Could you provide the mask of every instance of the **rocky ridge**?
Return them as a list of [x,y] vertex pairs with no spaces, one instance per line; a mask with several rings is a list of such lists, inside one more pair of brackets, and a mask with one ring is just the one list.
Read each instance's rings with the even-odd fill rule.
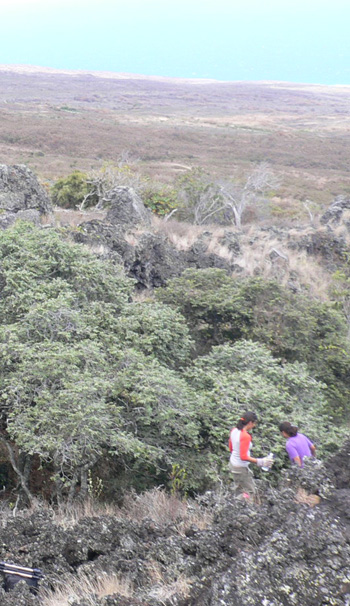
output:
[[[205,494],[197,501],[203,516],[210,514],[210,523],[203,525],[194,522],[183,525],[171,515],[161,523],[151,512],[128,519],[125,513],[82,518],[68,528],[58,525],[50,510],[39,510],[27,515],[2,520],[0,559],[41,568],[46,575],[42,587],[58,588],[83,575],[100,578],[107,574],[127,579],[133,589],[128,596],[116,593],[102,596],[90,595],[89,599],[76,597],[67,603],[73,606],[239,606],[247,605],[284,606],[300,605],[307,606],[346,606],[350,599],[350,440],[340,452],[327,462],[311,461],[300,471],[293,469],[284,472],[276,487],[260,480],[260,504],[252,504],[234,499],[229,487]],[[0,591],[1,605],[6,606],[39,606],[42,597],[30,594],[27,586],[22,583],[8,593]],[[194,507],[194,502],[187,501],[186,508]]]
[[[171,227],[164,230],[152,224],[151,214],[131,188],[117,187],[110,194],[108,213],[103,220],[89,219],[89,213],[85,214],[77,228],[71,228],[70,234],[77,242],[85,244],[97,254],[123,264],[128,275],[135,279],[136,287],[141,290],[164,286],[170,278],[179,276],[187,267],[201,269],[210,267],[219,268],[233,274],[263,276],[285,281],[292,290],[307,290],[309,286],[299,272],[304,263],[304,257],[308,258],[308,265],[314,264],[316,273],[315,279],[307,277],[313,286],[319,279],[318,273],[326,280],[344,263],[344,259],[350,252],[350,198],[338,197],[320,219],[319,225],[298,226],[293,229],[271,226],[241,232],[234,228],[206,226],[198,230],[189,228],[189,242],[183,245],[176,244],[176,238],[172,238]],[[52,206],[48,194],[31,171],[23,165],[8,166],[0,165],[0,221],[0,228],[6,228],[18,219],[39,223],[42,216],[47,215],[46,228],[55,225]],[[174,231],[178,224],[174,223]]]

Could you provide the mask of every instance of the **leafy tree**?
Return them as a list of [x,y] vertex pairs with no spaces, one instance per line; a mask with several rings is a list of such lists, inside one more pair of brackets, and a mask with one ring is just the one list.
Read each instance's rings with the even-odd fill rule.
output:
[[[189,271],[163,291],[160,302],[132,302],[133,282],[126,277],[122,268],[94,257],[88,250],[65,239],[65,233],[19,224],[0,234],[0,370],[2,433],[11,461],[26,494],[30,498],[28,475],[31,460],[36,457],[52,471],[58,500],[75,498],[78,486],[82,496],[86,495],[89,470],[96,464],[117,470],[138,487],[168,482],[175,464],[187,472],[183,474],[184,490],[200,490],[210,485],[227,462],[227,433],[243,408],[254,408],[262,420],[255,447],[262,453],[267,449],[282,453],[284,449],[275,425],[287,415],[304,428],[329,451],[334,447],[331,421],[326,395],[330,390],[335,364],[342,360],[340,352],[342,325],[335,310],[295,301],[289,293],[272,283],[233,280],[225,272],[216,270]],[[300,354],[320,367],[328,382],[327,389],[313,378],[304,364],[294,360],[298,354],[298,332],[305,350]],[[27,471],[22,473],[16,457],[16,448],[21,451]],[[199,345],[194,364],[191,331]],[[280,350],[285,353],[283,362],[277,357]],[[199,348],[208,354],[198,358]],[[248,334],[253,341],[242,341]],[[343,395],[344,382],[338,388]]]
[[[19,224],[0,235],[0,251],[2,291],[0,306],[0,371],[2,412],[7,434],[29,459],[34,455],[52,466],[58,500],[67,493],[70,502],[79,483],[82,496],[87,488],[87,471],[103,456],[108,455],[127,461],[129,466],[142,459],[142,466],[166,474],[181,450],[186,451],[186,443],[193,444],[197,438],[193,416],[195,395],[190,396],[185,381],[157,361],[172,366],[188,362],[191,346],[188,330],[180,314],[160,303],[132,304],[131,297],[133,282],[125,276],[121,268],[99,260],[81,246],[65,241],[60,233]],[[28,486],[22,476],[23,487],[28,495]]]
[[253,310],[253,322],[246,335],[261,342],[266,343],[274,354],[288,361],[298,360],[306,363],[315,377],[327,384],[327,395],[332,410],[341,416],[349,410],[350,384],[350,349],[347,334],[347,325],[343,315],[330,304],[319,301],[300,293],[296,294],[274,282],[261,279],[254,279],[242,282],[242,294],[247,303]]
[[117,408],[108,403],[107,398],[109,384],[102,352],[91,343],[83,343],[72,346],[61,343],[46,343],[44,349],[42,344],[17,349],[18,360],[15,369],[3,383],[3,394],[10,409],[7,421],[7,431],[20,449],[29,455],[38,455],[41,461],[52,462],[53,466],[58,499],[62,500],[62,491],[65,484],[70,487],[69,500],[71,502],[78,480],[83,486],[87,481],[87,472],[101,456],[104,448],[115,446],[119,435],[117,431],[120,422]]
[[[196,418],[198,403],[198,397],[196,393],[178,373],[161,365],[154,359],[134,350],[128,350],[120,355],[117,363],[112,392],[115,401],[123,410],[124,426],[141,442],[134,454],[136,467],[140,462],[138,452],[142,444],[142,458],[141,463],[144,468],[148,466],[149,473],[159,477],[164,481],[168,480],[170,470],[173,464],[181,462],[181,466],[187,466],[186,462],[191,451],[197,448],[198,442],[198,424]],[[188,479],[192,486],[199,482],[192,474]],[[132,466],[132,460],[127,464]]]
[[143,193],[142,199],[146,207],[150,209],[155,214],[161,217],[166,217],[173,214],[178,211],[180,205],[178,199],[176,189],[160,184],[158,185],[153,183],[149,184]]
[[146,354],[155,356],[161,364],[176,369],[189,362],[193,344],[189,334],[189,330],[182,315],[170,307],[156,302],[148,302],[144,303],[130,303],[123,314],[118,319],[116,329],[123,343]]
[[332,409],[341,414],[347,411],[350,394],[350,350],[347,338],[347,325],[342,315],[331,305],[313,299],[303,294],[296,294],[274,281],[267,281],[261,278],[239,279],[231,278],[222,270],[211,269],[205,270],[191,270],[184,271],[181,277],[171,280],[166,288],[157,292],[157,297],[164,302],[174,306],[185,316],[197,344],[197,354],[209,351],[212,346],[245,338],[252,339],[266,344],[275,356],[291,362],[295,361],[306,362],[315,377],[326,383],[328,387],[328,396]]
[[252,321],[252,309],[245,305],[246,301],[241,294],[238,284],[223,270],[212,268],[202,270],[188,269],[178,278],[170,280],[166,288],[157,290],[156,297],[163,302],[176,307],[187,320],[197,344],[197,353],[208,351],[212,346],[222,343],[227,340],[234,340],[244,337],[246,330],[246,326]]
[[296,362],[283,364],[280,360],[273,358],[271,353],[265,346],[249,341],[237,341],[234,345],[227,344],[213,348],[210,354],[197,359],[193,366],[186,371],[185,376],[195,390],[201,395],[202,409],[200,409],[202,449],[205,445],[214,455],[218,455],[218,462],[223,460],[223,448],[227,449],[227,442],[223,442],[223,436],[228,436],[230,430],[245,409],[256,411],[259,420],[254,435],[254,454],[260,456],[272,450],[277,456],[276,469],[285,465],[285,441],[279,436],[278,425],[281,421],[290,419],[315,440],[321,455],[336,451],[340,435],[328,411],[328,405],[325,395],[325,385],[316,381],[310,374],[305,364]]
[[83,246],[71,243],[64,239],[60,233],[52,230],[42,230],[31,225],[18,223],[15,227],[0,233],[0,281],[2,288],[2,296],[0,302],[0,323],[10,323],[19,319],[31,309],[32,305],[56,298],[61,295],[69,300],[74,299],[77,307],[96,301],[107,303],[111,302],[119,311],[125,304],[131,295],[133,284],[125,275],[121,267],[97,259]]
[[[83,479],[103,447],[115,441],[114,433],[116,414],[107,404],[108,383],[110,370],[103,345],[108,341],[98,338],[105,318],[119,316],[129,299],[133,285],[121,268],[98,260],[84,248],[64,240],[58,232],[38,229],[31,225],[17,224],[14,228],[0,233],[0,251],[2,294],[0,305],[0,376],[2,391],[2,412],[9,435],[28,456],[36,454],[44,461],[53,461],[58,494],[62,480],[69,481],[72,488]],[[92,318],[92,313],[104,310],[102,315]],[[116,345],[117,336],[107,342]],[[105,322],[105,335],[109,329]]]

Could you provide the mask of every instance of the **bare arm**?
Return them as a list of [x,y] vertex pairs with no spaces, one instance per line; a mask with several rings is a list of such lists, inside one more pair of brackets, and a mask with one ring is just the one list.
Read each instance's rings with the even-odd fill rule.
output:
[[257,463],[257,459],[247,455],[245,460],[249,461],[249,462],[257,464],[255,463]]

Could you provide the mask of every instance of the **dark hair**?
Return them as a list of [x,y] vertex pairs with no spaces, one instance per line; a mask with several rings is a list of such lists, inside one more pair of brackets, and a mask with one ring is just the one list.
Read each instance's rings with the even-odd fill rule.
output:
[[253,412],[245,412],[239,420],[236,425],[236,428],[240,430],[244,428],[249,422],[256,422],[257,420],[257,415]]
[[280,432],[285,432],[288,436],[293,437],[297,435],[298,431],[298,427],[294,426],[289,422],[282,422],[281,424],[280,422],[279,428]]

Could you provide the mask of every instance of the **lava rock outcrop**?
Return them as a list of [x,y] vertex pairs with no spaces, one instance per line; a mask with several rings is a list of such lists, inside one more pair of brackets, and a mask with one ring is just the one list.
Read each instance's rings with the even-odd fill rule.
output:
[[[219,493],[211,492],[199,498],[203,519],[210,514],[211,524],[200,525],[193,523],[181,526],[176,520],[161,524],[150,517],[137,519],[115,516],[86,517],[66,529],[55,523],[50,511],[39,511],[29,515],[3,521],[0,545],[0,559],[41,568],[45,574],[43,587],[55,587],[67,584],[83,574],[92,578],[107,574],[127,578],[133,586],[132,595],[112,594],[71,599],[72,606],[150,606],[266,606],[307,606],[348,606],[350,597],[350,468],[348,461],[350,442],[326,464],[313,460],[300,471],[292,469],[283,473],[277,486],[259,480],[260,504],[252,504],[235,500],[229,487]],[[22,584],[9,593],[1,592],[1,606],[40,606],[40,596],[33,596]]]

